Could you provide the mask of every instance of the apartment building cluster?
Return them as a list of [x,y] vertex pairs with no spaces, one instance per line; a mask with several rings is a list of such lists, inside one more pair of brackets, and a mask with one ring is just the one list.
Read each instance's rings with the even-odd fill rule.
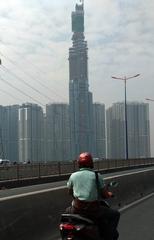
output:
[[[46,110],[44,114],[43,109],[38,105],[30,103],[26,103],[19,106],[20,105],[4,106],[0,106],[0,158],[6,158],[14,162],[39,162],[62,161],[68,161],[72,160],[72,149],[70,129],[69,110],[69,105],[64,103],[58,103],[50,104],[46,105]],[[102,132],[102,137],[98,130],[99,124],[99,117],[104,109],[104,105],[96,104],[94,106],[96,112],[98,106],[100,110],[100,115],[98,112],[95,121],[95,128],[99,135],[95,134],[98,143],[98,147],[96,149],[96,143],[95,146],[96,151],[95,155],[100,156],[105,156],[105,147],[103,151],[99,146],[101,142],[105,142],[104,132]],[[100,121],[101,120],[103,116],[100,116]],[[93,148],[93,154],[94,152],[94,146]],[[99,155],[99,149],[101,150]]]
[[[72,155],[72,143],[70,127],[69,110],[69,105],[64,103],[47,104],[45,114],[42,108],[36,104],[26,103],[27,104],[8,106],[0,106],[0,158],[6,158],[14,162],[39,162],[62,161],[69,161],[73,160]],[[125,157],[125,124],[124,103],[115,103],[105,111],[105,104],[94,103],[92,108],[93,116],[91,120],[93,125],[92,136],[94,145],[90,151],[95,158],[124,159]],[[149,114],[149,105],[146,103],[130,102],[127,107],[128,111],[128,140],[129,158],[137,158],[150,157],[150,137]]]

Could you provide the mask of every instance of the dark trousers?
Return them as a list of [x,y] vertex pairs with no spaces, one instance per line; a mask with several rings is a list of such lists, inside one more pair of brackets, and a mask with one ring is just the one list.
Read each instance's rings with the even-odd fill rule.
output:
[[99,227],[100,233],[101,236],[104,237],[105,240],[117,240],[119,235],[117,229],[118,223],[120,218],[120,214],[119,211],[103,206],[101,206],[98,213],[98,216],[96,217],[96,221]]
[[85,216],[93,220],[98,226],[100,233],[101,236],[103,240],[117,240],[119,235],[117,229],[118,223],[120,218],[120,214],[118,210],[115,210],[105,206],[97,205],[95,206],[85,205],[84,208],[72,207],[67,208],[66,211],[67,213],[71,213],[78,214]]

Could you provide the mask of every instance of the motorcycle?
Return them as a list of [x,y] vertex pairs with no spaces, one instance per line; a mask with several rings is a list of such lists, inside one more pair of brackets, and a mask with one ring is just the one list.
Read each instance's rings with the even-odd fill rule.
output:
[[[78,214],[70,214],[66,213],[61,215],[60,225],[59,226],[61,237],[62,240],[102,240],[102,237],[100,237],[99,230],[97,225],[95,222],[88,218],[80,215]],[[100,201],[100,204],[107,207],[110,207],[107,201],[103,199],[103,200]],[[107,187],[116,187],[118,183],[114,182],[110,182]]]

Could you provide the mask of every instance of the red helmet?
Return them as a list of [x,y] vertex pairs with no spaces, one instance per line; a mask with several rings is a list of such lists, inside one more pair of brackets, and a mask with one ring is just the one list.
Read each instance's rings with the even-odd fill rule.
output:
[[79,168],[83,168],[81,167],[85,168],[83,167],[89,168],[93,168],[93,159],[91,154],[87,152],[83,152],[85,153],[81,153],[79,156],[78,160],[78,164]]

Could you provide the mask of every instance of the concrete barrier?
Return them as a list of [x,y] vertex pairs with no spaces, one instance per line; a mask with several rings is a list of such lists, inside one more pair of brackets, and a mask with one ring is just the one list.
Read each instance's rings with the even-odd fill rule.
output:
[[[44,233],[50,232],[52,237],[58,229],[58,224],[60,215],[69,204],[71,200],[69,196],[65,187],[61,187],[53,189],[49,189],[26,194],[22,194],[15,196],[10,197],[0,198],[0,240],[8,240],[12,239],[19,240],[32,239],[34,240],[45,239],[42,237]],[[118,208],[135,200],[140,198],[142,196],[154,191],[154,170],[145,170],[143,171],[129,174],[121,175],[114,177],[110,177],[106,178],[106,183],[112,180],[116,180],[119,184],[118,187],[114,190],[116,198],[112,200],[114,207]]]
[[154,191],[154,170],[144,170],[140,172],[138,172],[128,173],[124,175],[120,175],[112,178],[113,177],[110,177],[106,178],[106,182],[114,181],[118,182],[119,186],[115,189],[113,189],[115,196],[114,198],[109,201],[111,201],[111,205],[117,208],[124,206]]
[[[6,189],[13,188],[17,188],[21,187],[34,185],[46,183],[60,181],[67,180],[69,177],[71,173],[67,173],[67,174],[56,175],[46,176],[36,177],[30,178],[16,179],[0,181],[0,189],[3,189],[8,188]],[[154,166],[154,164],[153,163],[145,164],[146,163],[138,165],[122,166],[112,167],[104,169],[102,169],[97,166],[95,168],[96,170],[100,169],[98,170],[103,174],[111,173],[121,171],[129,170],[133,169],[146,168]]]
[[64,211],[64,210],[68,205],[70,198],[67,193],[67,189],[64,187],[60,187],[62,188],[40,191],[33,193],[25,194],[21,194],[19,197],[15,196],[11,198],[7,197],[3,199],[0,199],[0,239],[6,240],[13,239],[17,240],[18,239],[22,240],[23,239],[33,239],[32,236],[39,235],[43,232],[48,231],[46,230],[51,229],[51,234],[54,234],[58,222],[60,217],[60,213]]

